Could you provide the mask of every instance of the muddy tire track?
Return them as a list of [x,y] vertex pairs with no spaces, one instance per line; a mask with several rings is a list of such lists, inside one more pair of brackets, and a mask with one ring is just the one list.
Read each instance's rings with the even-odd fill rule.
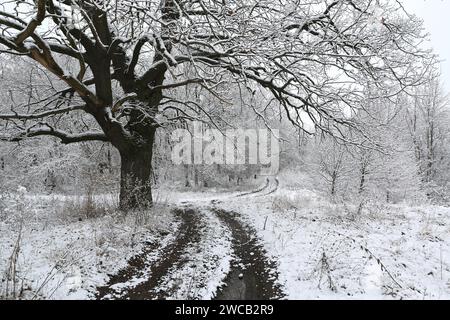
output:
[[259,243],[255,231],[245,226],[239,221],[237,213],[223,210],[218,208],[213,208],[212,211],[217,214],[220,220],[230,228],[233,238],[232,243],[235,256],[235,260],[233,261],[229,272],[224,281],[225,285],[218,289],[215,300],[263,300],[278,299],[284,296],[280,285],[276,281],[278,277],[276,262],[268,259],[263,245]]
[[[180,269],[190,260],[184,256],[188,249],[201,241],[202,228],[206,226],[202,218],[201,209],[194,207],[194,203],[186,202],[182,208],[173,211],[182,221],[174,240],[163,248],[158,241],[146,243],[142,253],[130,259],[127,266],[111,277],[107,285],[97,288],[96,299],[140,300],[163,299],[173,297],[175,288],[168,288],[162,289],[165,282],[173,269]],[[240,300],[244,299],[253,300],[262,300],[275,299],[283,297],[281,286],[275,282],[278,276],[275,262],[268,259],[265,250],[259,241],[254,230],[242,224],[237,213],[215,208],[210,209],[230,231],[232,236],[232,245],[235,257],[230,270],[224,281],[226,285],[218,289],[215,300]],[[260,197],[269,195],[278,190],[279,182],[277,178],[271,179],[267,177],[265,185],[256,190],[239,195],[234,197]],[[151,262],[148,257],[160,251],[159,260]],[[140,279],[136,285],[131,284],[135,279]],[[223,202],[214,199],[211,204]]]
[[130,259],[127,267],[119,271],[116,275],[112,276],[106,286],[98,287],[96,299],[116,299],[118,292],[113,286],[127,283],[137,277],[141,277],[147,273],[147,279],[133,287],[129,288],[124,288],[117,299],[124,300],[140,300],[163,299],[171,296],[172,292],[160,291],[156,292],[161,280],[173,266],[180,267],[187,262],[181,257],[188,247],[195,243],[200,241],[201,236],[199,231],[200,221],[199,215],[192,208],[180,208],[173,211],[182,221],[176,238],[173,242],[166,246],[160,260],[149,266],[146,260],[148,254],[155,251],[158,247],[159,243],[151,243],[147,245],[142,253]]
[[270,182],[268,178],[266,178],[265,184],[261,187],[255,190],[250,191],[248,192],[242,193],[236,196],[237,198],[262,192],[263,191],[270,186],[269,185]]
[[256,197],[262,197],[267,196],[274,193],[278,190],[279,185],[279,181],[277,177],[273,178],[273,187],[266,193],[261,194],[257,194]]
[[[255,197],[253,198],[263,197],[272,194],[277,191],[279,186],[279,181],[276,177],[272,179],[266,178],[265,184],[257,189],[247,192],[236,195],[230,198],[236,198]],[[217,204],[222,203],[228,199],[216,199],[211,201],[212,204]],[[186,204],[190,202],[185,202],[181,204]],[[271,180],[273,180],[272,184]],[[271,188],[271,184],[273,185]]]

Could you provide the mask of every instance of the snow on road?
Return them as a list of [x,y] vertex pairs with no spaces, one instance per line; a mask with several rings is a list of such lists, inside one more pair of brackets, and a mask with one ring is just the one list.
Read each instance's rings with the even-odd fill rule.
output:
[[232,265],[223,285],[219,289],[215,299],[224,300],[261,300],[278,299],[282,298],[284,294],[278,280],[278,272],[276,266],[276,261],[270,260],[267,256],[266,251],[255,233],[254,229],[248,225],[239,220],[239,213],[227,211],[216,208],[211,209],[228,228],[231,231],[233,240],[233,256]]
[[[247,230],[257,245],[262,245],[261,252],[257,254],[261,261],[275,261],[264,266],[263,278],[254,280],[279,288],[278,298],[291,299],[450,299],[450,208],[431,206],[412,207],[405,205],[371,205],[355,219],[352,206],[332,202],[310,190],[289,187],[274,178],[269,178],[251,192],[171,192],[172,206],[184,210],[181,216],[166,212],[152,216],[154,220],[143,226],[124,221],[113,215],[79,221],[61,214],[61,210],[54,209],[64,198],[50,198],[28,197],[26,202],[18,202],[27,222],[23,227],[18,264],[19,275],[24,281],[25,298],[70,299],[119,298],[210,299],[223,292],[224,284],[238,283],[234,278],[245,278],[244,284],[248,284],[245,267],[235,263],[246,258],[237,257],[236,234],[227,222],[217,214],[217,210],[230,213],[240,228]],[[7,270],[19,231],[14,217],[0,222],[0,270]],[[257,251],[249,249],[248,258]]]
[[172,299],[210,299],[214,297],[219,286],[223,285],[225,277],[229,273],[232,256],[231,240],[232,238],[230,231],[219,221],[218,217],[209,210],[201,209],[200,213],[203,219],[200,226],[201,236],[201,240],[190,246],[182,253],[181,259],[186,262],[181,265],[173,265],[166,275],[161,279],[160,291],[173,293],[165,298]]
[[368,212],[354,220],[350,218],[349,208],[328,201],[308,190],[288,190],[280,187],[276,192],[264,198],[230,199],[219,204],[223,209],[238,211],[245,222],[255,227],[271,257],[278,261],[279,276],[289,299],[450,299],[450,208],[432,206],[420,207],[410,207],[402,205],[391,205]]
[[[127,266],[111,277],[107,284],[98,288],[97,298],[102,299],[211,299],[229,271],[231,253],[230,232],[220,223],[215,215],[206,210],[199,210],[185,207],[174,210],[181,221],[170,242],[163,245],[157,242],[150,244],[144,248],[143,253],[132,258]],[[157,259],[153,258],[156,252]]]

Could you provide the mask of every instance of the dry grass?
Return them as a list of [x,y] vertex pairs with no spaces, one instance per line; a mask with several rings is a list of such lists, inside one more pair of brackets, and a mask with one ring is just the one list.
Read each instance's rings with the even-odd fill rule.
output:
[[[95,270],[102,272],[114,269],[117,264],[129,258],[128,253],[137,252],[144,241],[160,233],[167,233],[173,230],[174,219],[167,199],[155,192],[155,206],[146,210],[136,210],[125,213],[118,210],[117,195],[97,195],[87,189],[86,194],[78,196],[69,196],[35,197],[29,194],[9,196],[5,199],[7,219],[1,222],[2,232],[9,234],[8,245],[2,246],[9,249],[4,256],[8,261],[0,261],[0,299],[51,299],[53,295],[60,296],[67,288],[68,280],[71,280],[71,268],[79,269],[85,279],[95,274]],[[24,222],[22,236],[15,241],[19,230],[20,221]],[[37,255],[30,262],[30,251]],[[37,241],[37,235],[42,233],[42,240]]]

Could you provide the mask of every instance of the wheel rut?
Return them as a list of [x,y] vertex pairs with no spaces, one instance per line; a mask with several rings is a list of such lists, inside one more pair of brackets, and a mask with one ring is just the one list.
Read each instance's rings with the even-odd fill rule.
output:
[[265,184],[259,188],[258,189],[247,192],[242,193],[236,196],[236,198],[238,198],[242,197],[259,193],[263,192],[263,191],[269,187],[270,182],[268,178],[265,180]]
[[[148,267],[147,256],[158,249],[158,243],[151,243],[146,246],[142,253],[130,259],[127,266],[111,277],[107,285],[97,288],[96,299],[102,299],[141,300],[164,299],[170,297],[171,292],[163,291],[156,291],[161,281],[171,268],[175,266],[180,267],[187,261],[181,258],[186,249],[194,243],[200,241],[199,223],[200,219],[199,215],[191,208],[174,209],[175,214],[181,218],[181,224],[175,240],[164,248],[164,252],[160,260]],[[136,286],[127,287],[127,283],[133,282],[134,279],[143,277],[143,275],[147,277],[145,280],[140,282]]]
[[232,234],[233,238],[232,242],[235,258],[231,266],[230,271],[224,280],[225,285],[218,289],[215,300],[263,300],[278,299],[284,297],[281,287],[277,282],[278,275],[276,263],[268,258],[265,250],[259,241],[254,230],[243,225],[239,220],[237,213],[223,210],[218,208],[211,209],[216,213],[220,220],[228,226]]
[[[205,222],[202,218],[201,208],[195,208],[193,203],[186,202],[183,208],[173,209],[175,213],[181,222],[174,240],[161,249],[160,241],[148,242],[142,252],[129,260],[127,266],[111,277],[106,285],[97,288],[96,299],[142,300],[165,299],[173,297],[173,289],[164,289],[164,279],[170,279],[170,274],[174,269],[179,270],[190,260],[185,255],[189,248],[199,243],[202,237],[201,229],[205,227]],[[232,248],[234,255],[230,270],[223,281],[225,284],[218,289],[215,295],[215,300],[261,300],[278,299],[284,296],[281,286],[277,283],[278,275],[276,262],[268,258],[266,252],[258,238],[255,230],[243,223],[239,218],[238,213],[221,209],[216,205],[223,201],[211,201],[213,207],[208,209],[218,217],[221,223],[229,229],[232,239]],[[279,182],[276,178],[272,181],[268,178],[263,186],[258,189],[238,196],[262,197],[274,193],[278,188]],[[155,261],[156,252],[159,259]]]

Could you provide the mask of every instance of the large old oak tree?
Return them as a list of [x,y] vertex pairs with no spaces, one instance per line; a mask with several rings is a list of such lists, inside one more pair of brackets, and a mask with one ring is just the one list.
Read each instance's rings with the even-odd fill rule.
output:
[[[58,138],[65,144],[97,140],[111,143],[119,151],[121,158],[120,206],[124,210],[151,204],[151,163],[155,132],[162,124],[183,119],[195,119],[195,114],[205,110],[196,101],[180,98],[180,88],[199,86],[213,95],[218,95],[218,89],[233,83],[270,96],[293,124],[304,128],[305,118],[317,129],[338,136],[342,126],[348,126],[363,134],[363,129],[351,117],[361,108],[366,85],[377,88],[376,92],[384,98],[392,97],[418,84],[431,58],[429,53],[418,49],[421,40],[421,22],[405,12],[400,2],[391,0],[172,0],[0,0],[0,58],[15,54],[20,59],[31,59],[55,81],[63,84],[54,94],[28,105],[10,105],[0,107],[0,140],[15,141],[46,135]],[[83,132],[74,133],[56,125],[48,119],[75,113],[94,118],[97,125]],[[62,104],[53,99],[57,94],[71,103]]]

